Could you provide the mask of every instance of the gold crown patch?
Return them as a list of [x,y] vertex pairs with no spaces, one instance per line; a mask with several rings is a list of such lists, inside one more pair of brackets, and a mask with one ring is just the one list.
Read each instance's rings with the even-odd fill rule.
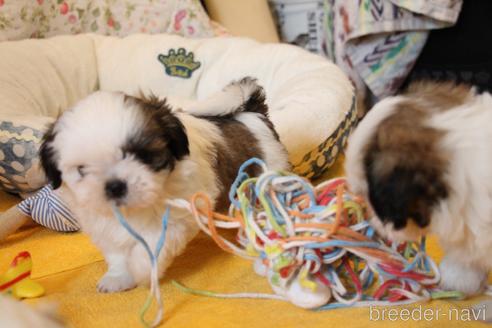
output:
[[159,54],[157,59],[164,65],[166,74],[176,77],[185,78],[190,78],[193,72],[199,68],[201,64],[199,61],[195,62],[193,52],[186,53],[186,51],[184,48],[180,48],[176,51],[175,49],[170,49],[167,55]]

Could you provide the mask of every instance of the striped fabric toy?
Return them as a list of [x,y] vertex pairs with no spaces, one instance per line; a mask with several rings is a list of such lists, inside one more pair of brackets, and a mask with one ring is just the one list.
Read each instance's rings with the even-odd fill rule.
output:
[[71,232],[78,231],[80,227],[75,217],[68,207],[50,185],[46,185],[34,195],[24,200],[17,205],[17,209],[24,214],[31,217],[36,222],[41,225],[53,230],[63,232]]

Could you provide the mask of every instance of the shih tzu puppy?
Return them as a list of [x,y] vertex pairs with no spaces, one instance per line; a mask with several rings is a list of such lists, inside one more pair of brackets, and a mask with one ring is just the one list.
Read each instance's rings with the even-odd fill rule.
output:
[[406,93],[385,99],[374,106],[360,123],[349,140],[346,162],[346,172],[350,189],[366,198],[375,215],[373,223],[382,234],[393,240],[415,239],[428,232],[437,234],[446,255],[440,265],[442,287],[449,290],[457,290],[470,295],[481,293],[486,285],[488,274],[492,267],[492,217],[492,97],[489,93],[478,94],[474,89],[461,84],[423,82],[411,85]]
[[[129,222],[154,249],[160,233],[161,219],[166,207],[166,200],[178,198],[188,199],[199,190],[208,194],[216,210],[225,209],[228,203],[228,190],[236,175],[240,164],[252,157],[262,158],[272,169],[284,170],[289,168],[287,154],[268,116],[263,89],[252,79],[246,78],[231,84],[221,91],[204,100],[188,103],[189,108],[174,111],[165,101],[139,99],[115,92],[96,92],[79,102],[72,109],[65,111],[45,135],[40,151],[41,164],[53,188],[60,188],[63,196],[75,213],[83,232],[87,233],[101,250],[109,268],[96,287],[102,292],[115,292],[130,289],[140,284],[149,282],[150,262],[143,247],[135,241],[113,216],[111,204],[118,205]],[[158,260],[160,277],[174,258],[197,233],[199,229],[191,215],[187,211],[171,208],[165,245]]]

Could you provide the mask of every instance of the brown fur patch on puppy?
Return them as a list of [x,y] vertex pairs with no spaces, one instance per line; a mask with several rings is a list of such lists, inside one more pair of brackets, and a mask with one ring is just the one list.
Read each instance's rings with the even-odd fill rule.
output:
[[48,128],[43,137],[43,141],[40,147],[39,154],[40,158],[40,162],[45,174],[53,189],[56,189],[60,187],[62,183],[62,176],[61,172],[58,167],[58,155],[56,151],[52,145],[56,136],[55,127],[54,123],[48,126]]
[[[458,87],[456,92],[445,92],[450,86],[434,86],[422,84],[418,87],[414,86],[410,90],[417,93],[398,103],[394,113],[381,122],[376,131],[373,140],[369,142],[364,161],[364,166],[369,188],[369,199],[378,217],[384,222],[392,222],[395,229],[402,229],[407,226],[408,220],[412,220],[417,225],[422,228],[428,226],[433,207],[442,199],[448,196],[448,188],[444,175],[447,171],[448,161],[448,156],[439,145],[441,139],[445,132],[426,125],[426,121],[436,110],[440,111],[461,105],[467,97],[470,90],[466,91],[463,87]],[[454,96],[445,97],[446,93]],[[430,90],[436,90],[435,94]],[[423,90],[421,94],[418,90]]]
[[144,121],[142,129],[129,137],[125,145],[122,145],[123,156],[130,154],[134,155],[137,159],[155,171],[166,169],[173,169],[176,162],[189,154],[189,141],[184,127],[182,123],[172,112],[165,100],[160,100],[153,96],[141,99],[125,95],[124,101],[139,107]]
[[[237,168],[239,168],[243,162],[250,158],[254,157],[263,158],[262,152],[258,144],[258,140],[244,124],[232,118],[219,118],[215,119],[210,119],[220,128],[225,141],[224,143],[218,143],[215,145],[216,149],[215,159],[213,166],[220,183],[221,195],[217,201],[215,208],[220,211],[227,211],[229,203],[228,192],[238,173]],[[251,176],[256,176],[261,173],[261,169],[256,166],[252,166],[246,172]]]
[[[221,191],[221,195],[217,201],[215,208],[220,211],[226,211],[230,202],[228,196],[228,192],[238,173],[237,169],[245,161],[253,157],[264,159],[264,154],[263,154],[258,140],[245,124],[236,119],[235,116],[243,112],[251,113],[255,113],[268,128],[276,140],[279,141],[279,137],[269,117],[264,90],[261,86],[256,85],[254,90],[244,102],[243,104],[229,114],[222,116],[198,116],[208,120],[216,125],[222,133],[225,142],[215,144],[216,152],[213,166],[219,179]],[[245,171],[251,176],[256,176],[261,173],[261,169],[257,166],[252,166]],[[255,79],[246,77],[241,80],[231,84],[255,83]]]
[[474,90],[470,86],[463,84],[456,84],[452,82],[444,82],[438,83],[430,81],[420,81],[410,84],[404,95],[408,96],[408,97],[417,99],[425,103],[425,110],[433,112],[436,111],[443,111],[465,104],[473,98],[475,94]]
[[243,110],[249,112],[255,112],[261,115],[261,119],[270,130],[278,142],[280,139],[278,134],[275,129],[273,124],[269,117],[269,113],[268,108],[266,104],[266,99],[263,88],[258,85],[258,89],[254,91],[250,97],[243,105]]

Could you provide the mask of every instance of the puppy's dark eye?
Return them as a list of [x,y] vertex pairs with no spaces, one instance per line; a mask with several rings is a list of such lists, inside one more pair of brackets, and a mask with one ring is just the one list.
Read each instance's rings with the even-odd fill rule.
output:
[[80,165],[78,166],[77,167],[77,171],[82,179],[86,174],[85,167],[84,165]]

